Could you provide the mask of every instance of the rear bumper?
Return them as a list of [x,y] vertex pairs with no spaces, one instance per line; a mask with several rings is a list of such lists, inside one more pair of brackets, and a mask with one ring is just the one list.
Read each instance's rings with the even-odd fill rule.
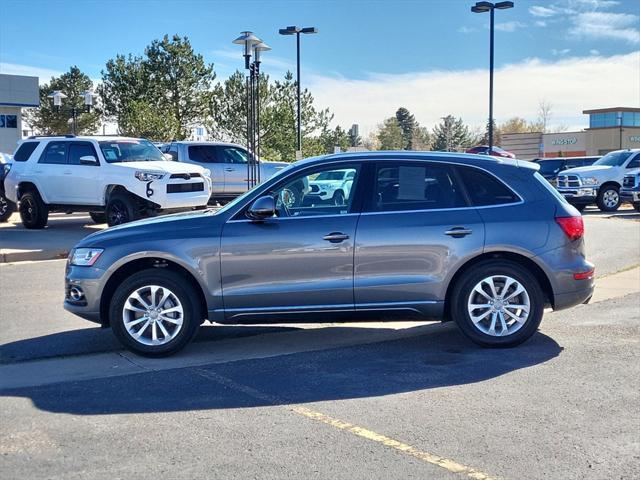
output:
[[594,280],[580,281],[582,282],[588,282],[588,285],[581,289],[573,292],[557,294],[554,295],[554,304],[553,306],[554,310],[560,310],[572,307],[580,304],[587,303],[593,295],[594,291]]

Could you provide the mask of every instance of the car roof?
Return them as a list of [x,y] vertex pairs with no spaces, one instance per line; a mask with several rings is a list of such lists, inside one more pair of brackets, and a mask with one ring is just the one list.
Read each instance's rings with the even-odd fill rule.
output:
[[231,146],[245,149],[241,145],[234,143],[229,142],[213,141],[174,141],[168,143],[174,143],[188,145],[202,145],[225,146]]

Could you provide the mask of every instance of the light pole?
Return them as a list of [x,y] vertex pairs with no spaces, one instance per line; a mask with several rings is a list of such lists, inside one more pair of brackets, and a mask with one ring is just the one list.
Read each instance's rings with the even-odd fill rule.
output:
[[508,9],[514,7],[514,1],[506,1],[495,3],[496,4],[486,1],[480,1],[470,8],[473,13],[490,13],[490,70],[489,93],[489,154],[492,154],[493,142],[493,81],[494,59],[494,11],[497,9]]
[[296,155],[301,158],[302,152],[301,116],[301,93],[300,70],[300,34],[314,34],[318,33],[318,29],[314,27],[306,27],[302,28],[295,26],[289,26],[283,29],[279,29],[279,33],[282,35],[296,35],[296,46],[297,82],[296,80],[297,88],[297,150]]
[[[47,97],[52,99],[55,111],[60,111],[63,99],[68,98],[68,96],[61,91],[57,90],[50,93]],[[93,99],[95,95],[92,91],[88,90],[81,93],[80,95],[83,99],[84,107],[83,112],[89,113],[93,105]],[[77,119],[78,113],[81,113],[75,105],[73,105],[69,110],[71,114],[70,122],[73,135],[76,135],[77,127]]]
[[619,149],[622,150],[623,138],[623,113],[621,112],[617,112],[617,121],[619,128]]
[[255,78],[255,112],[256,138],[256,150],[257,172],[257,182],[261,183],[260,160],[261,153],[260,148],[260,70],[261,56],[262,52],[270,51],[272,49],[266,43],[261,42],[253,46],[254,56],[254,71],[253,71]]

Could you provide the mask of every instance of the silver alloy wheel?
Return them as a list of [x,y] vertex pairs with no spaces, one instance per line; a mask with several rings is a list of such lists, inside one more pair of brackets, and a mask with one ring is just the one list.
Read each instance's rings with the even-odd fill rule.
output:
[[468,299],[468,312],[474,326],[483,333],[492,336],[508,336],[519,330],[527,321],[531,307],[528,293],[522,284],[511,277],[503,275],[493,275],[478,282],[471,292]]
[[164,345],[176,337],[182,328],[184,317],[183,307],[177,296],[172,291],[165,287],[154,285],[150,285],[139,288],[130,294],[126,300],[122,312],[125,329],[134,340],[142,344],[152,346]]
[[604,205],[608,208],[612,208],[619,204],[619,196],[618,192],[614,189],[609,189],[604,192],[603,197],[603,201]]

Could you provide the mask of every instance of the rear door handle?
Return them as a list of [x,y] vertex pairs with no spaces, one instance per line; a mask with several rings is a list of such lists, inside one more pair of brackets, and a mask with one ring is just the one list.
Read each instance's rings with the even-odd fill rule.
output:
[[451,236],[455,238],[461,238],[467,235],[468,235],[472,234],[472,230],[462,227],[454,227],[449,230],[445,231],[445,235]]
[[66,175],[72,175],[72,171],[64,171],[63,174]]
[[236,170],[232,168],[226,168],[225,171],[229,172],[233,172]]
[[345,240],[349,239],[349,235],[339,232],[333,232],[329,234],[328,234],[323,237],[323,239],[332,243],[339,243]]

